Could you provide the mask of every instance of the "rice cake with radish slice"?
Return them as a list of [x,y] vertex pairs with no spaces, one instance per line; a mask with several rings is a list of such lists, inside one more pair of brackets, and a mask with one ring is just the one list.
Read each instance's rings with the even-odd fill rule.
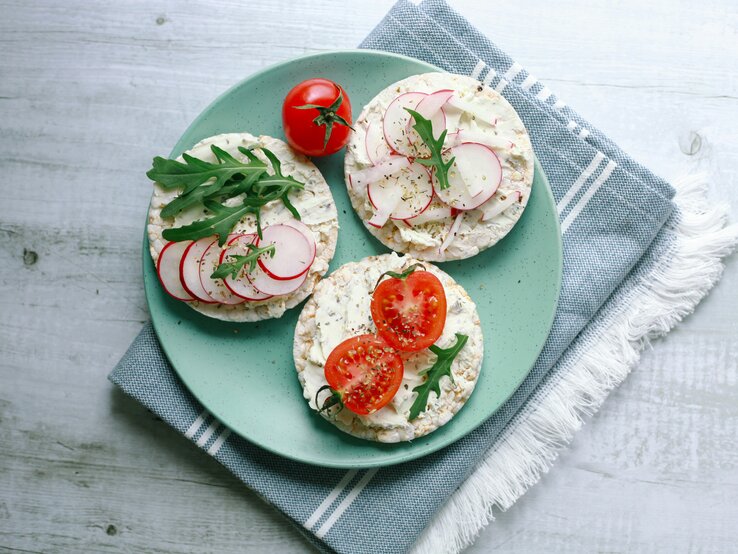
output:
[[[468,76],[445,73],[427,73],[408,77],[387,87],[365,106],[354,124],[356,132],[352,134],[345,157],[345,178],[352,205],[370,233],[391,249],[427,261],[447,261],[469,258],[497,243],[512,229],[521,216],[529,198],[534,174],[534,156],[528,133],[513,107],[495,90]],[[402,206],[387,206],[372,199],[367,177],[377,176],[373,169],[407,154],[427,155],[429,151],[424,144],[413,146],[412,142],[419,138],[405,116],[410,116],[401,108],[407,104],[431,120],[433,136],[437,139],[441,132],[440,124],[445,126],[444,158],[448,161],[453,153],[461,156],[449,171],[450,189],[436,190],[431,202],[413,218],[393,217],[393,211],[404,217],[409,209],[426,203],[405,199]],[[385,189],[384,197],[394,204],[397,199]],[[394,180],[402,177],[404,173],[394,172]],[[403,192],[421,188],[406,186]],[[385,122],[387,111],[394,118]],[[438,187],[437,179],[433,176],[433,186]]]
[[[300,276],[301,282],[298,287],[285,294],[264,299],[230,304],[210,303],[196,300],[185,302],[188,306],[207,316],[227,321],[240,322],[256,321],[281,317],[287,310],[296,306],[311,294],[315,286],[326,272],[335,251],[338,232],[338,223],[336,207],[328,185],[320,172],[309,159],[295,152],[283,141],[267,136],[257,137],[247,133],[231,133],[205,138],[186,153],[210,163],[217,160],[209,147],[216,145],[238,160],[247,160],[237,147],[255,148],[254,154],[272,168],[267,159],[259,149],[260,145],[273,152],[281,162],[283,173],[292,177],[305,184],[305,190],[290,194],[290,199],[301,215],[301,221],[297,221],[280,201],[270,202],[261,209],[262,230],[271,225],[285,224],[294,226],[300,232],[310,232],[314,241],[310,255],[315,256],[308,270]],[[167,190],[154,182],[154,190],[149,210],[147,232],[152,259],[157,262],[160,254],[168,242],[162,236],[163,230],[189,224],[207,216],[201,206],[186,209],[173,218],[162,218],[161,210],[179,194],[179,190]],[[248,215],[239,221],[231,231],[231,235],[256,233],[256,221],[252,215]],[[236,205],[239,201],[238,197],[226,201],[225,205]]]
[[[424,381],[422,371],[432,366],[437,357],[427,349],[414,352],[400,352],[404,366],[403,382],[389,404],[366,416],[355,414],[346,408],[334,414],[320,413],[343,431],[359,438],[388,443],[413,440],[432,432],[448,422],[465,404],[474,390],[481,368],[484,350],[482,329],[476,306],[462,286],[446,273],[431,264],[422,265],[440,280],[446,296],[446,320],[442,334],[435,344],[445,349],[453,344],[457,333],[468,336],[468,340],[450,366],[454,382],[445,376],[440,379],[440,395],[431,392],[425,409],[413,420],[409,419],[410,409],[418,394],[412,390]],[[353,336],[377,332],[370,310],[372,293],[380,276],[387,271],[401,272],[419,261],[410,257],[392,253],[366,258],[360,261],[345,264],[320,282],[299,316],[294,335],[293,354],[298,378],[303,388],[303,395],[312,409],[316,409],[315,398],[319,389],[327,383],[324,373],[325,363],[332,350],[343,341]]]

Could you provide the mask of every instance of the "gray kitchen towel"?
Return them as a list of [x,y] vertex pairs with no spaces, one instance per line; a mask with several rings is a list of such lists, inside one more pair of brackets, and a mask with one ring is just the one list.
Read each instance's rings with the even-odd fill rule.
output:
[[549,339],[529,376],[504,406],[482,426],[447,448],[413,462],[379,469],[359,470],[318,469],[272,455],[232,433],[208,413],[180,382],[163,353],[149,323],[108,378],[219,461],[248,486],[290,518],[320,550],[347,553],[398,553],[408,551],[447,498],[455,492],[492,447],[513,416],[537,400],[535,390],[580,333],[595,332],[587,327],[608,298],[617,302],[623,291],[610,298],[626,276],[654,258],[654,249],[668,249],[670,240],[666,234],[654,241],[674,209],[672,187],[628,156],[561,101],[552,92],[440,0],[428,0],[417,5],[400,0],[360,46],[400,53],[432,63],[450,72],[471,75],[499,91],[517,110],[529,131],[535,151],[551,184],[560,217],[564,248],[564,276],[558,309]]

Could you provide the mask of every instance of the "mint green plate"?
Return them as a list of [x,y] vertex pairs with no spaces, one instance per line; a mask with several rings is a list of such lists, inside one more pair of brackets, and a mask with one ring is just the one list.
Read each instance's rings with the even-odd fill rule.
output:
[[[206,408],[232,430],[257,445],[282,456],[310,464],[342,468],[384,466],[425,456],[463,437],[486,420],[509,398],[530,371],[550,331],[558,298],[562,271],[562,247],[555,205],[545,176],[537,163],[532,195],[526,211],[510,234],[497,245],[472,259],[440,265],[464,286],[478,307],[485,339],[485,356],[479,381],[469,402],[448,424],[429,435],[409,443],[381,444],[357,439],[342,432],[309,409],[296,376],[292,355],[293,332],[302,305],[278,319],[256,323],[236,324],[209,319],[166,295],[161,288],[144,238],[143,258],[145,290],[153,323],[167,357],[188,388]],[[280,104],[291,86],[311,77],[326,77],[342,84],[350,96],[355,118],[375,94],[391,83],[414,74],[439,70],[418,60],[376,51],[352,50],[309,55],[276,65],[254,74],[216,99],[188,128],[170,154],[175,157],[201,139],[219,133],[244,131],[283,138]],[[365,230],[351,208],[343,180],[343,152],[315,161],[331,187],[338,209],[340,228],[338,245],[331,271],[345,263],[388,250]]]

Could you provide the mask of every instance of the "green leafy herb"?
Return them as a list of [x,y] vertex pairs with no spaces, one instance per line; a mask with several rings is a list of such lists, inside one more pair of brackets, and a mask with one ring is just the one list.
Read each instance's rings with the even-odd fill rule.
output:
[[[266,164],[257,158],[251,150],[239,146],[239,151],[249,158],[249,163],[242,163],[223,150],[213,145],[211,149],[221,163],[211,164],[189,156],[185,156],[186,164],[160,158],[154,159],[154,168],[146,174],[166,188],[184,187],[182,193],[162,209],[162,217],[171,217],[188,207],[201,204],[213,214],[209,217],[185,226],[163,230],[163,238],[172,241],[195,240],[217,234],[221,247],[233,227],[246,215],[253,214],[257,224],[257,234],[261,236],[260,208],[268,203],[277,200],[281,201],[297,220],[301,216],[287,196],[292,190],[304,190],[304,184],[289,176],[283,175],[280,161],[269,149],[261,148],[273,168],[274,176],[266,173]],[[224,206],[222,201],[244,195],[240,203],[233,206]],[[225,171],[218,170],[222,166],[228,166]],[[203,184],[214,178],[215,182]],[[161,172],[163,167],[168,172]]]
[[182,211],[190,207],[203,203],[205,199],[218,197],[223,198],[231,198],[247,192],[265,171],[265,169],[258,173],[255,172],[245,178],[238,179],[236,175],[223,186],[216,183],[199,186],[187,194],[182,194],[173,200],[162,209],[161,214],[163,218],[173,217]]
[[199,186],[188,194],[184,194],[179,196],[166,205],[161,212],[161,217],[166,218],[174,217],[180,212],[188,208],[202,203],[205,198],[212,194],[212,188],[217,185],[211,185],[209,186]]
[[338,95],[335,101],[329,106],[324,106],[313,104],[307,104],[299,106],[294,106],[295,109],[305,110],[310,109],[317,109],[320,114],[313,119],[313,123],[318,126],[325,125],[326,129],[325,131],[323,148],[325,149],[329,141],[334,123],[346,126],[352,130],[355,130],[348,121],[337,113],[337,112],[343,101],[342,89],[336,85],[338,91]]
[[431,121],[412,109],[404,108],[415,120],[413,127],[431,152],[430,158],[416,158],[415,161],[427,167],[435,168],[435,174],[439,182],[440,189],[445,189],[449,187],[448,176],[448,171],[455,161],[455,157],[451,158],[448,162],[444,162],[442,155],[444,142],[447,134],[447,130],[443,131],[437,140],[433,136],[433,130]]
[[257,261],[260,256],[267,254],[273,258],[275,251],[275,246],[272,244],[262,248],[258,247],[253,244],[248,244],[247,247],[250,251],[247,255],[242,255],[228,254],[228,257],[233,259],[233,262],[225,262],[219,265],[215,271],[211,274],[211,278],[216,279],[223,279],[230,275],[233,279],[237,279],[239,273],[247,263],[249,265],[247,272],[253,272],[256,267]]
[[[261,178],[254,186],[254,191],[258,194],[263,194],[269,191],[284,191],[279,193],[279,198],[286,207],[296,219],[301,220],[300,215],[289,199],[287,193],[294,189],[304,190],[304,185],[290,176],[285,176],[282,172],[280,160],[268,149],[262,148],[264,154],[270,162],[274,171],[274,175],[267,175]],[[261,236],[260,230],[259,235]]]
[[441,348],[435,345],[430,345],[429,350],[438,356],[433,366],[420,372],[421,375],[427,375],[426,381],[414,388],[413,391],[419,394],[410,409],[409,420],[415,419],[421,412],[425,411],[431,391],[435,392],[437,396],[440,396],[440,381],[443,376],[448,376],[453,384],[453,375],[451,370],[451,366],[455,358],[467,342],[468,336],[457,333],[455,344],[446,349]]
[[258,207],[250,205],[245,201],[239,205],[228,207],[211,200],[205,200],[204,204],[207,210],[211,211],[213,215],[206,219],[194,222],[188,225],[175,228],[165,229],[162,234],[164,239],[176,242],[188,240],[194,240],[218,234],[220,247],[224,244],[233,226],[245,216],[250,213],[254,214],[258,213]]
[[[191,189],[185,188],[180,195],[162,209],[161,216],[165,218],[173,217],[187,208],[201,204],[205,199],[213,197],[230,198],[247,192],[256,180],[266,173],[266,164],[257,158],[250,150],[239,147],[240,151],[249,158],[249,164],[243,164],[215,145],[211,147],[217,159],[234,167],[238,164],[248,169],[233,174],[224,180],[225,174],[219,174],[219,178],[212,182],[212,176],[202,184]],[[207,163],[187,155],[187,159],[194,168]],[[190,180],[195,173],[186,175],[185,179]],[[183,165],[173,160],[165,160],[177,164]],[[150,178],[154,168],[147,174]],[[155,167],[158,159],[154,159]],[[172,179],[171,173],[168,178]],[[204,173],[200,177],[205,177]]]
[[201,185],[213,179],[212,190],[216,190],[225,185],[227,181],[237,175],[247,176],[254,173],[263,173],[266,165],[253,155],[249,157],[249,162],[245,163],[238,161],[225,151],[215,145],[211,145],[211,150],[217,159],[218,163],[205,162],[188,154],[183,154],[184,163],[174,160],[158,157],[154,157],[152,169],[148,171],[146,175],[166,189],[184,187],[181,196],[187,195]]

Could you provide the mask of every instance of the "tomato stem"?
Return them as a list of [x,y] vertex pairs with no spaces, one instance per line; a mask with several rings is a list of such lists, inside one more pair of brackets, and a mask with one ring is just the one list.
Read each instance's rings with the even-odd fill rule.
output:
[[324,106],[313,104],[307,104],[299,106],[292,106],[296,109],[304,110],[307,109],[317,109],[320,114],[313,119],[313,123],[318,126],[325,125],[326,128],[323,148],[325,149],[329,141],[332,131],[334,123],[346,126],[353,131],[355,130],[347,120],[341,116],[336,114],[343,101],[342,89],[335,84],[338,91],[338,95],[335,101],[329,106]]
[[334,417],[343,410],[344,406],[340,393],[328,385],[324,385],[316,392],[315,399],[315,403],[316,407],[320,406],[318,397],[322,391],[326,390],[330,391],[330,396],[326,397],[322,405],[318,410],[318,414],[328,410],[334,406],[338,405],[339,409],[331,415]]
[[379,285],[383,278],[387,276],[398,279],[403,280],[411,274],[418,269],[422,269],[423,271],[427,271],[425,267],[421,263],[417,263],[410,266],[402,272],[400,273],[392,271],[387,271],[382,274],[377,281],[372,293],[373,294],[376,289]]

